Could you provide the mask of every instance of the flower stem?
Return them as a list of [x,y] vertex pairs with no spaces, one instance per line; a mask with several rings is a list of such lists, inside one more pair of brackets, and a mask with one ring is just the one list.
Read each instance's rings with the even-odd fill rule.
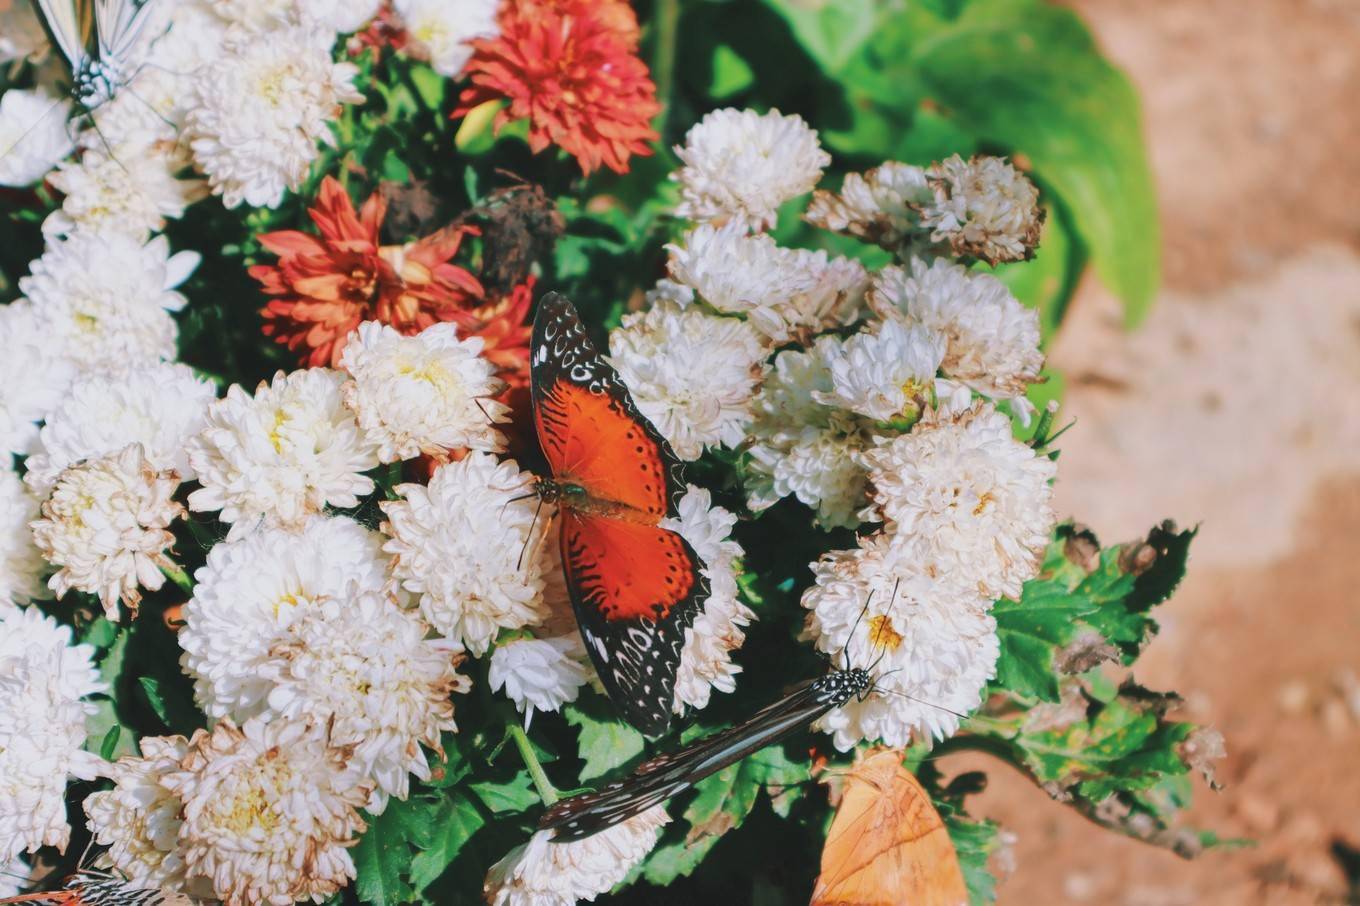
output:
[[187,594],[192,595],[194,587],[192,581],[185,571],[173,562],[167,560],[159,565],[161,572]]
[[528,770],[540,797],[545,805],[550,806],[557,802],[559,798],[558,793],[549,780],[534,752],[526,733],[516,721],[508,725],[508,731],[515,743]]
[[662,108],[658,115],[657,130],[662,133],[662,141],[665,141],[665,124],[670,111],[675,71],[678,25],[680,14],[680,0],[658,0],[656,7],[656,37],[653,52],[653,76],[656,87],[657,98]]

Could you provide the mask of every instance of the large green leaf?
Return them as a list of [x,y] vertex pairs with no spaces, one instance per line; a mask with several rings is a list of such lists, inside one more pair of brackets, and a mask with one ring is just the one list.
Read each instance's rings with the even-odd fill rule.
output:
[[829,74],[836,74],[845,68],[873,36],[879,19],[877,0],[828,0],[822,3],[810,4],[796,0],[766,0],[788,22],[799,42],[812,58]]
[[942,27],[915,46],[913,57],[929,93],[959,122],[983,139],[1027,155],[1044,184],[1059,195],[1100,276],[1124,300],[1127,324],[1136,325],[1146,316],[1159,280],[1159,235],[1153,183],[1144,148],[1138,99],[1126,77],[1103,57],[1076,13],[1038,0],[977,0],[954,22]]
[[624,765],[643,752],[645,740],[641,734],[630,726],[616,719],[602,719],[587,712],[581,705],[571,705],[564,710],[567,722],[580,728],[579,741],[579,754],[584,764],[578,779],[582,781],[592,780]]
[[411,864],[411,882],[417,890],[422,890],[437,880],[454,860],[472,835],[486,823],[475,803],[456,793],[440,803],[430,816],[430,834],[428,847],[416,855]]
[[423,801],[415,799],[403,802],[393,800],[382,815],[369,818],[369,826],[351,852],[357,870],[356,891],[360,899],[375,906],[398,906],[417,901],[417,892],[410,882],[413,849],[424,849],[432,842],[434,830],[431,807]]

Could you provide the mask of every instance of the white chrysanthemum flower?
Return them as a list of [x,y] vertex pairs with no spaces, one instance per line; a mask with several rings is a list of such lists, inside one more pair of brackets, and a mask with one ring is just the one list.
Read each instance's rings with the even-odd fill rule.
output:
[[1022,584],[1036,574],[1055,521],[1050,483],[1056,473],[1055,462],[1014,438],[1009,418],[981,401],[957,419],[923,420],[909,433],[885,441],[862,456],[870,474],[877,514],[887,521],[890,534],[921,541],[926,566],[974,586],[983,598],[1019,597]]
[[862,542],[858,549],[830,553],[812,565],[816,583],[803,595],[803,606],[809,610],[807,631],[834,664],[870,669],[874,689],[862,699],[853,699],[818,722],[817,728],[833,733],[835,746],[844,752],[863,740],[880,740],[888,746],[903,746],[918,741],[929,743],[956,733],[960,715],[978,707],[985,684],[994,674],[999,648],[994,619],[986,612],[990,602],[949,577],[931,578],[907,549],[880,535]]
[[221,510],[221,519],[232,524],[230,537],[236,538],[262,522],[293,527],[328,505],[342,508],[353,507],[375,488],[372,479],[362,473],[379,465],[375,447],[364,437],[352,412],[344,404],[341,391],[343,374],[327,369],[317,368],[288,373],[278,372],[271,383],[260,383],[252,397],[237,384],[229,388],[226,397],[209,406],[206,427],[188,442],[189,462],[202,486],[187,498],[192,511]]
[[65,397],[77,372],[76,366],[63,355],[52,355],[47,334],[40,329],[31,303],[21,300],[0,307],[0,348],[6,352],[0,359],[0,453],[27,455],[33,451],[39,436],[39,423],[57,408]]
[[746,235],[740,224],[720,228],[702,225],[687,233],[681,245],[668,245],[671,278],[694,289],[705,301],[721,312],[746,315],[755,327],[776,343],[805,338],[824,330],[853,323],[860,315],[868,277],[862,265],[852,259],[828,257],[827,252],[780,248],[768,234]]
[[[179,797],[163,785],[163,778],[178,770],[189,749],[189,741],[181,736],[144,737],[138,742],[142,756],[125,756],[101,772],[115,783],[113,789],[93,793],[84,800],[84,809],[95,841],[106,848],[95,865],[115,870],[129,880],[147,886],[175,892],[185,892],[188,884],[183,857],[178,842],[183,804]],[[210,888],[193,890],[197,894],[211,896]]]
[[504,450],[504,438],[494,425],[508,421],[509,407],[493,398],[505,385],[496,376],[496,366],[481,355],[484,343],[479,337],[460,341],[455,325],[446,322],[433,325],[414,336],[405,336],[393,328],[378,322],[364,322],[345,345],[340,365],[353,378],[345,383],[341,392],[370,442],[377,445],[380,460],[389,463],[425,454],[446,459],[448,450],[461,448],[488,451]]
[[592,671],[586,663],[587,654],[578,635],[542,639],[516,639],[497,646],[491,656],[488,679],[493,692],[504,687],[506,695],[525,716],[526,727],[535,711],[558,711],[562,705],[576,700],[580,690],[589,680]]
[[30,0],[0,0],[0,64],[26,60],[34,62],[46,54],[50,46],[44,29]]
[[930,402],[932,388],[945,351],[945,337],[933,330],[893,319],[878,323],[877,330],[860,332],[841,342],[834,341],[822,345],[832,384],[832,391],[813,391],[813,398],[827,405],[845,408],[871,419],[888,421],[904,416],[915,416]]
[[177,327],[169,312],[181,310],[187,299],[175,289],[196,269],[201,257],[195,252],[181,252],[171,255],[166,237],[158,236],[145,245],[123,234],[79,233],[63,241],[50,240],[43,255],[30,265],[30,275],[19,280],[19,290],[31,301],[39,328],[45,331],[54,350],[85,369],[111,371],[176,358]]
[[142,598],[139,586],[155,592],[165,583],[160,567],[175,567],[164,551],[175,541],[167,527],[185,511],[182,505],[172,499],[179,485],[179,476],[172,471],[157,471],[145,458],[141,444],[130,444],[122,451],[72,466],[60,475],[48,500],[42,506],[42,518],[32,524],[34,541],[48,561],[59,568],[48,583],[59,599],[72,589],[98,595],[108,618],[117,621],[120,600],[135,614]]
[[757,442],[750,448],[750,473],[745,486],[751,508],[762,511],[790,493],[816,510],[819,523],[828,527],[859,525],[857,513],[865,501],[866,472],[857,456],[871,444],[873,424],[852,412],[819,403],[814,395],[833,393],[834,387],[827,361],[837,342],[833,337],[821,337],[810,351],[786,350],[776,358],[774,368],[753,403],[754,420],[750,432]]
[[374,815],[384,811],[390,798],[407,799],[411,774],[428,781],[432,771],[422,746],[442,753],[440,733],[456,731],[452,693],[468,691],[471,682],[455,669],[461,659],[459,647],[445,639],[426,639],[427,626],[417,613],[401,609],[385,594],[370,591],[344,599],[326,598],[303,610],[261,667],[262,676],[272,684],[264,719],[325,724],[332,744],[353,747],[352,766],[376,784],[366,807]]
[[92,662],[94,651],[89,645],[72,645],[72,631],[33,608],[14,611],[0,621],[0,863],[7,862],[21,852],[34,852],[44,845],[65,849],[71,831],[66,819],[65,795],[68,777],[93,780],[101,762],[82,748],[87,738],[86,720],[97,710],[85,697],[107,690]]
[[184,628],[178,634],[184,672],[195,682],[195,700],[210,718],[230,717],[240,722],[265,712],[273,683],[263,675],[275,648],[289,639],[291,625],[326,600],[349,602],[365,594],[382,593],[390,588],[380,536],[346,517],[314,516],[297,532],[269,527],[211,547],[205,565],[196,571],[194,594],[183,609]]
[[394,0],[394,6],[408,37],[404,50],[414,58],[425,60],[441,75],[452,78],[460,74],[473,53],[472,42],[479,38],[492,38],[500,33],[497,18],[500,0]]
[[[44,92],[7,88],[0,97],[0,185],[27,186],[40,180],[73,150],[74,143],[68,125],[71,101],[59,99]],[[0,28],[0,43],[10,36]]]
[[1026,422],[1034,409],[1024,398],[1029,385],[1038,381],[1045,357],[1040,349],[1039,313],[1022,305],[1004,284],[990,274],[978,273],[939,258],[930,264],[914,258],[909,270],[891,265],[874,276],[869,295],[869,304],[882,318],[902,318],[943,334],[949,342],[942,365],[944,374],[993,399],[1009,399]]
[[272,30],[267,41],[248,35],[227,52],[197,72],[192,85],[192,102],[186,124],[186,136],[197,162],[227,207],[233,208],[244,202],[252,206],[277,207],[287,190],[298,188],[318,154],[317,142],[335,143],[330,127],[342,104],[363,101],[352,82],[358,70],[353,64],[333,62],[327,42],[308,27]]
[[774,225],[780,204],[811,191],[832,159],[820,146],[817,133],[798,115],[783,115],[776,109],[760,115],[753,110],[727,108],[711,111],[687,132],[685,144],[674,149],[684,166],[670,177],[681,185],[681,201],[676,210],[677,216],[698,222],[734,222],[755,230],[765,230]]
[[263,35],[283,27],[294,25],[315,25],[329,31],[333,40],[335,32],[346,33],[356,31],[374,17],[381,5],[381,0],[212,0],[212,7],[217,14],[229,23]]
[[889,161],[862,174],[851,173],[845,177],[839,194],[820,189],[815,192],[805,217],[814,226],[855,237],[891,250],[900,247],[920,231],[919,207],[934,201],[934,196],[922,168],[902,163]]
[[680,309],[685,309],[695,301],[695,293],[693,289],[687,286],[669,279],[663,278],[657,281],[653,288],[646,293],[644,299],[646,307],[650,308],[661,304],[665,302],[672,303]]
[[39,502],[12,469],[0,469],[0,574],[0,620],[8,616],[19,606],[35,599],[45,599],[51,596],[44,580],[46,564],[33,539],[30,524],[39,516]]
[[690,544],[701,562],[701,570],[708,583],[710,592],[694,622],[686,631],[675,683],[674,712],[680,715],[689,707],[698,709],[706,707],[714,689],[729,693],[735,690],[736,677],[741,668],[732,662],[732,654],[744,644],[745,628],[754,617],[753,612],[739,601],[735,562],[743,555],[742,547],[729,537],[737,516],[713,504],[709,490],[690,485],[678,504],[678,519],[663,520],[662,526],[678,533]]
[[49,414],[33,453],[27,460],[26,482],[44,497],[63,470],[86,459],[115,453],[133,442],[141,445],[148,461],[158,471],[173,470],[185,481],[196,477],[184,446],[205,424],[209,405],[217,398],[213,383],[196,377],[191,368],[183,364],[160,363],[130,369],[114,376],[94,375],[75,381],[61,405]]
[[1032,182],[1002,158],[982,156],[965,161],[958,155],[930,167],[926,176],[935,195],[934,201],[921,209],[922,227],[931,231],[932,241],[948,243],[955,255],[977,257],[992,264],[1029,258],[1039,240],[1044,214],[1038,203],[1038,191]]
[[211,879],[216,897],[230,904],[288,904],[305,898],[319,903],[355,878],[355,866],[347,850],[367,826],[356,810],[368,800],[371,788],[349,764],[353,748],[328,745],[325,726],[251,720],[240,728],[224,719],[211,732],[196,731],[181,769],[163,776],[162,784],[185,803],[179,839],[188,875]]
[[87,151],[80,160],[62,163],[48,181],[65,196],[61,207],[48,216],[41,227],[45,236],[68,235],[78,231],[123,233],[139,242],[145,242],[152,233],[164,229],[166,218],[180,218],[188,205],[205,194],[202,180],[180,180],[175,178],[176,162],[157,148],[120,146],[111,157],[104,153]]
[[630,314],[610,335],[610,363],[618,370],[641,413],[656,427],[683,460],[697,460],[707,446],[740,444],[750,420],[750,401],[764,373],[768,346],[752,324],[741,319],[715,316],[694,307],[683,309],[663,301],[644,313]]
[[544,532],[553,514],[536,499],[533,474],[520,471],[513,461],[500,462],[490,454],[474,452],[459,461],[438,466],[427,485],[405,484],[396,488],[403,499],[379,503],[387,518],[382,530],[391,538],[383,548],[393,556],[392,571],[408,591],[418,595],[424,617],[439,633],[466,646],[477,657],[485,653],[501,629],[516,629],[540,622],[547,614],[543,602]]
[[656,844],[659,829],[670,820],[663,806],[659,805],[584,840],[554,844],[551,831],[536,831],[528,842],[514,849],[490,869],[484,884],[484,899],[492,906],[572,906],[582,900],[591,901],[620,882],[643,860]]

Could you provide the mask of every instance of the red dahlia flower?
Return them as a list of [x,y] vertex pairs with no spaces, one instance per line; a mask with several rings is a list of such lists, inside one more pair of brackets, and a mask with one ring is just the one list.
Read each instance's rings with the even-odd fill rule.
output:
[[273,298],[262,311],[264,334],[298,352],[304,366],[337,366],[347,336],[363,321],[374,320],[389,324],[405,334],[413,334],[439,321],[449,321],[483,297],[482,285],[469,271],[451,263],[465,234],[477,232],[471,227],[451,228],[403,246],[380,246],[379,234],[387,203],[376,193],[357,211],[337,181],[327,176],[310,214],[321,236],[290,230],[259,235],[260,244],[280,257],[276,264],[255,265],[248,271]]
[[452,317],[460,337],[481,337],[484,342],[482,355],[497,367],[499,377],[511,388],[527,387],[529,380],[531,326],[529,316],[536,278],[531,276],[502,297],[474,308],[461,310]]
[[645,63],[637,56],[638,26],[630,6],[619,0],[509,0],[500,15],[501,35],[475,42],[476,51],[465,71],[470,80],[453,115],[458,118],[486,101],[504,98],[510,103],[496,115],[497,131],[512,119],[529,119],[529,145],[537,153],[553,142],[574,156],[588,175],[602,164],[619,173],[627,172],[629,156],[651,154],[648,143],[660,139],[649,122],[661,110]]

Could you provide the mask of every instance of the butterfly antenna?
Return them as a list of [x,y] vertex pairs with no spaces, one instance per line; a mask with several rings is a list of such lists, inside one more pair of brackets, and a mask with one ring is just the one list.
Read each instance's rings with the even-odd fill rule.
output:
[[[123,89],[150,111],[165,124],[178,132],[178,128],[175,123],[166,117],[149,102],[140,95],[128,83]],[[137,71],[140,72],[141,68]]]
[[876,683],[872,690],[876,693],[888,695],[897,695],[916,703],[948,713],[962,720],[966,720],[973,719],[971,715],[965,714],[943,706],[913,696],[907,693],[896,690],[881,688]]
[[867,612],[873,597],[874,592],[872,589],[866,598],[865,603],[852,626],[847,639],[846,645],[842,652],[844,669],[849,671],[849,650],[853,643],[858,626]]
[[543,498],[539,496],[538,504],[535,509],[534,516],[516,565],[517,572],[521,568],[524,558],[526,552],[533,539],[533,533],[543,505]]

